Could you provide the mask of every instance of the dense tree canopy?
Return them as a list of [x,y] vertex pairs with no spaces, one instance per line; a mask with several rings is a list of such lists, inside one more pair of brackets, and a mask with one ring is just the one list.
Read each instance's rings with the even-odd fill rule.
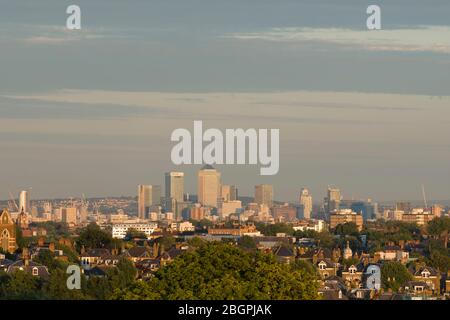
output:
[[239,239],[238,244],[242,248],[251,250],[256,249],[256,243],[254,239],[252,237],[248,236],[244,236]]
[[444,247],[446,248],[448,247],[448,243],[450,230],[450,218],[448,217],[443,217],[439,218],[436,218],[431,221],[428,223],[427,228],[428,233],[437,238],[441,238],[443,242]]
[[113,242],[112,235],[100,229],[99,225],[92,223],[85,228],[80,232],[77,242],[78,248],[83,246],[87,249],[88,248],[105,248],[110,247]]
[[350,222],[346,223],[337,225],[335,229],[334,228],[334,233],[337,235],[345,236],[349,235],[350,236],[358,236],[359,234],[359,232],[356,224],[352,222]]
[[278,233],[284,233],[288,235],[292,235],[294,234],[294,230],[291,225],[289,225],[285,223],[281,223],[269,224],[259,223],[255,225],[259,231],[266,236],[274,236]]
[[381,274],[383,287],[387,289],[391,289],[396,292],[403,285],[408,281],[412,280],[412,275],[410,274],[405,266],[398,262],[387,262],[382,265],[381,270]]
[[130,286],[124,289],[116,289],[113,298],[118,299],[251,299],[317,299],[317,284],[313,275],[301,268],[296,268],[291,265],[278,263],[273,255],[247,252],[235,246],[221,243],[206,243],[194,251],[185,253],[177,258],[169,265],[159,270],[153,279],[147,283],[135,282]]

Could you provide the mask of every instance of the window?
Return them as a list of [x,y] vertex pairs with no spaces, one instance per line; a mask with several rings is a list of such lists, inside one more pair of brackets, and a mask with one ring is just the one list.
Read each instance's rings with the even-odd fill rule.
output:
[[322,261],[322,262],[319,263],[319,269],[321,270],[325,270],[326,266],[326,263]]
[[415,289],[417,292],[423,292],[424,291],[424,287],[422,286],[416,286]]
[[39,274],[37,266],[36,268],[35,266],[32,270],[32,274],[33,276],[37,276]]

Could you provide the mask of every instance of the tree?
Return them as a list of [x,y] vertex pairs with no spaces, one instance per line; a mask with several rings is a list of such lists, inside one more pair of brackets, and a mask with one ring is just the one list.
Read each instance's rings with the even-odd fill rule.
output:
[[81,281],[82,288],[81,290],[75,289],[76,290],[71,290],[67,288],[67,284],[68,274],[62,269],[56,269],[51,272],[49,280],[44,284],[44,291],[47,299],[58,300],[81,300],[86,299],[85,291],[86,289],[86,280],[83,274],[82,276]]
[[188,245],[192,247],[197,248],[205,244],[205,241],[199,237],[195,236],[196,237],[191,238],[187,241]]
[[63,237],[68,237],[70,234],[68,228],[68,227],[65,223],[61,223],[49,221],[47,222],[35,223],[31,223],[30,226],[34,226],[43,228],[46,230],[47,234],[47,238],[51,240],[55,240],[60,238]]
[[109,270],[108,274],[109,280],[110,278],[112,288],[119,288],[126,287],[133,283],[135,279],[137,274],[137,270],[131,261],[125,258],[121,258],[118,263],[116,268]]
[[90,298],[100,300],[106,300],[110,299],[112,294],[113,294],[114,289],[111,282],[108,278],[104,277],[97,277],[93,276],[95,277],[90,277],[87,283],[86,290],[86,295]]
[[172,236],[168,235],[170,236],[165,236],[161,237],[156,240],[159,245],[166,249],[168,249],[175,245],[176,241],[176,239]]
[[30,274],[20,270],[18,270],[10,274],[0,276],[0,299],[25,300],[33,300],[38,299],[43,297],[40,291],[42,287],[42,282],[39,278],[35,277]]
[[254,239],[252,237],[248,236],[243,236],[239,239],[238,244],[239,246],[245,249],[247,249],[251,250],[256,249],[256,243]]
[[257,230],[258,230],[266,236],[274,236],[278,233],[284,233],[288,235],[292,235],[294,234],[294,230],[291,225],[284,223],[267,224],[263,223],[257,223],[256,226]]
[[381,270],[381,274],[382,282],[383,286],[387,289],[391,289],[395,292],[397,292],[401,286],[412,279],[412,275],[410,274],[405,266],[398,262],[387,262],[382,265]]
[[141,232],[133,228],[129,228],[125,236],[125,240],[130,240],[138,238],[139,239],[147,239],[147,235],[143,232]]
[[329,247],[333,246],[334,240],[333,236],[327,231],[323,231],[318,233],[317,232],[315,239],[320,243],[318,244],[322,247]]
[[448,247],[449,234],[450,226],[450,218],[448,217],[443,217],[439,218],[435,218],[427,224],[427,232],[437,238],[440,238],[443,242],[444,247],[447,249]]
[[358,228],[356,224],[352,222],[348,222],[346,223],[337,225],[334,230],[334,232],[336,235],[347,236],[356,236],[356,238],[359,234]]
[[94,223],[90,223],[88,226],[81,231],[78,239],[77,240],[77,244],[80,249],[83,245],[86,248],[105,248],[110,247],[113,242],[112,236],[108,233],[100,229],[98,225]]
[[142,281],[134,281],[130,286],[125,289],[121,288],[115,288],[113,293],[110,297],[110,299],[115,300],[159,300],[161,299],[160,295],[156,292],[152,291],[150,286],[146,283]]
[[196,250],[184,253],[176,258],[173,262],[157,271],[154,278],[147,282],[141,282],[138,286],[134,281],[128,288],[116,289],[113,295],[113,299],[166,299],[170,300],[185,299],[317,299],[317,286],[316,277],[302,269],[297,269],[290,265],[279,263],[273,255],[256,252],[249,252],[230,244],[218,243],[205,243]]
[[446,273],[450,270],[450,257],[448,253],[444,254],[437,250],[432,250],[430,256],[430,265],[436,268],[440,271]]
[[55,258],[54,253],[49,250],[41,250],[38,255],[34,260],[35,262],[43,265],[47,267],[50,273],[56,269],[63,269],[65,265],[60,261],[56,259]]
[[292,268],[295,270],[303,270],[308,273],[309,273],[314,276],[318,275],[317,274],[317,271],[313,264],[310,262],[303,260],[294,260],[292,263]]

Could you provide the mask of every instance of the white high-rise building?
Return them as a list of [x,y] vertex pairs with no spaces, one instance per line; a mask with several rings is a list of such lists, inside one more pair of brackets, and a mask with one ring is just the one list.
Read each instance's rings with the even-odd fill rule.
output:
[[305,219],[309,219],[311,218],[312,206],[312,197],[307,188],[303,188],[301,189],[300,198],[300,204],[302,205],[303,211],[303,218]]
[[30,205],[30,201],[29,192],[27,191],[21,191],[19,195],[19,212],[24,211],[22,212],[29,213],[31,209]]
[[205,165],[198,173],[198,202],[204,206],[218,207],[218,201],[221,196],[221,174],[215,169],[210,165]]

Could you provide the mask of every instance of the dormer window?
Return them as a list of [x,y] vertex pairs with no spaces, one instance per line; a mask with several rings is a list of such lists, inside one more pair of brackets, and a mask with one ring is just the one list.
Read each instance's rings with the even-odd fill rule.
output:
[[355,274],[356,272],[356,267],[352,265],[349,269],[349,271],[351,274]]
[[421,274],[423,278],[429,278],[430,276],[430,272],[427,270],[423,270]]
[[32,270],[32,275],[34,276],[38,276],[39,272],[37,267],[34,267]]
[[319,263],[319,269],[321,270],[325,270],[326,268],[326,263],[322,261],[322,262]]

